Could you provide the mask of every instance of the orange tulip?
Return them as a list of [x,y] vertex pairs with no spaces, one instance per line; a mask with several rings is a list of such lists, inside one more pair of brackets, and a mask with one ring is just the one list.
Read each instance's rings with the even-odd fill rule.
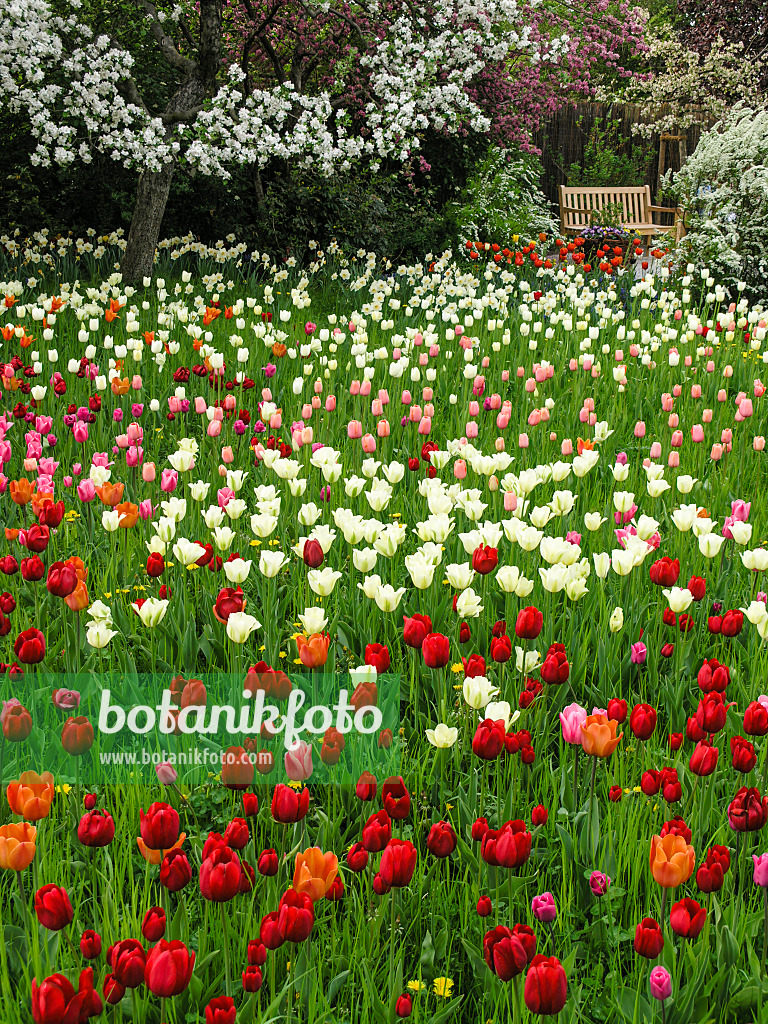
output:
[[298,636],[296,642],[300,659],[305,666],[311,668],[321,667],[326,664],[330,638],[328,634],[317,633],[308,637]]
[[49,771],[39,775],[33,771],[26,771],[21,774],[19,780],[12,781],[7,788],[7,799],[12,812],[22,817],[28,821],[38,821],[48,816],[54,795],[54,783],[53,776]]
[[128,501],[126,501],[114,506],[120,515],[118,527],[126,529],[133,527],[138,520],[139,516],[138,506]]
[[81,558],[77,556],[72,556],[65,560],[65,564],[72,566],[75,570],[79,581],[84,583],[87,581],[88,571],[85,567]]
[[324,897],[332,885],[338,872],[338,857],[332,853],[324,853],[317,847],[312,847],[297,855],[296,864],[293,880],[293,888],[298,892],[306,892],[315,903]]
[[663,888],[674,888],[688,880],[693,873],[696,857],[693,847],[687,844],[684,837],[672,834],[661,837],[655,834],[652,838],[650,857],[650,866],[653,877]]
[[124,396],[130,391],[130,379],[128,378],[122,379],[118,377],[114,377],[111,383],[111,387],[112,393],[116,396]]
[[110,302],[110,308],[104,312],[106,321],[111,323],[115,318],[119,318],[118,315],[119,310],[123,308],[123,304],[122,306],[117,299],[112,299]]
[[84,582],[78,578],[78,582],[74,591],[69,595],[64,598],[65,602],[72,611],[79,612],[88,607],[89,603],[89,598],[87,589]]
[[606,715],[596,714],[587,717],[581,725],[582,737],[582,747],[585,753],[589,755],[603,758],[608,757],[614,752],[619,742],[623,736],[623,732],[617,736],[618,723],[614,720],[609,720]]
[[20,871],[28,867],[34,858],[36,850],[36,828],[26,822],[10,823],[0,828],[0,869]]
[[180,849],[186,838],[186,833],[181,833],[178,840],[171,848],[164,850],[153,850],[148,848],[141,837],[137,837],[137,843],[142,857],[150,864],[155,865],[159,865],[170,850]]
[[104,504],[114,507],[120,503],[122,499],[124,488],[124,483],[112,483],[107,481],[100,487],[96,488],[96,492]]
[[35,492],[32,496],[32,509],[35,516],[39,517],[47,501],[53,503],[53,493],[40,492]]
[[287,352],[287,348],[284,344],[280,342],[276,342],[272,347],[272,354],[278,358],[285,356]]
[[18,505],[26,505],[31,499],[34,492],[34,484],[25,478],[21,478],[16,481],[10,481],[9,487],[12,501]]
[[18,529],[5,527],[5,538],[9,541],[13,541],[17,539],[21,530]]
[[220,310],[214,307],[207,307],[203,319],[203,326],[209,326],[220,314]]

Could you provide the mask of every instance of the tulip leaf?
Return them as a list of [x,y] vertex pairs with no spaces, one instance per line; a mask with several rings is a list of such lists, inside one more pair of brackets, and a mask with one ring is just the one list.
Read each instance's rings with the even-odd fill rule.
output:
[[[618,1007],[625,1019],[630,1022],[635,1022],[641,1020],[654,1021],[654,1010],[642,994],[638,994],[637,990],[627,986],[618,993]],[[637,1016],[635,1016],[635,1008],[637,1005]]]
[[366,997],[370,1002],[371,1007],[375,1020],[383,1024],[389,1024],[389,1017],[386,1007],[376,993],[378,991],[376,983],[372,977],[367,962],[361,961],[362,970],[365,977],[366,985]]
[[329,1004],[333,1005],[338,995],[347,979],[352,972],[348,969],[342,971],[333,978],[329,984],[328,988],[327,997]]
[[427,931],[422,942],[420,958],[419,963],[423,969],[424,974],[431,977],[434,972],[435,949],[431,933]]
[[450,1019],[453,1014],[458,1008],[464,997],[462,994],[449,1002],[446,1006],[429,1018],[429,1024],[439,1024]]
[[462,939],[462,944],[473,969],[476,978],[486,984],[489,977],[489,970],[483,958],[478,950],[466,940]]

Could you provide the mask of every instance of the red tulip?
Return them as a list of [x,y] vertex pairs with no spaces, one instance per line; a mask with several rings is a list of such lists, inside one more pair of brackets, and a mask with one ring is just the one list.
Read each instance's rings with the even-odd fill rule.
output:
[[521,942],[508,927],[498,926],[485,934],[483,941],[483,953],[486,964],[502,981],[508,982],[523,972],[528,963],[526,952]]
[[310,568],[318,568],[324,562],[324,553],[321,545],[316,539],[311,538],[305,541],[302,555],[304,563]]
[[73,909],[66,890],[51,882],[39,889],[35,895],[35,912],[41,925],[49,930],[56,931],[60,930],[72,922],[74,914]]
[[249,966],[263,966],[267,958],[267,950],[263,943],[259,940],[253,940],[248,943],[247,948],[247,962]]
[[309,802],[309,790],[305,788],[298,793],[287,785],[278,784],[273,793],[271,812],[275,821],[287,824],[295,823],[303,819],[307,813]]
[[567,981],[564,969],[557,958],[538,955],[533,959],[525,980],[524,991],[524,998],[526,1005],[531,1012],[538,1015],[556,1015],[564,1007],[567,997]]
[[164,936],[166,928],[166,918],[165,911],[160,907],[155,906],[149,909],[145,915],[142,924],[141,929],[143,937],[149,942],[156,942]]
[[381,796],[384,808],[390,817],[395,820],[402,820],[409,816],[411,805],[411,799],[402,777],[388,777],[382,785]]
[[676,583],[680,573],[680,564],[678,559],[673,560],[666,555],[651,565],[649,571],[651,582],[656,585],[663,587],[672,587]]
[[490,654],[492,661],[503,664],[510,660],[512,653],[512,639],[506,634],[499,637],[492,638],[490,648]]
[[103,984],[103,992],[106,1002],[110,1005],[115,1005],[121,1002],[125,995],[126,989],[115,977],[111,972],[106,975]]
[[647,704],[638,704],[633,709],[630,716],[630,727],[633,733],[639,740],[644,741],[650,738],[654,731],[656,726],[657,714],[654,708]]
[[100,935],[91,929],[86,929],[82,934],[79,948],[84,959],[95,959],[101,954],[102,946],[102,940]]
[[664,944],[663,934],[658,923],[653,918],[644,918],[636,928],[634,943],[635,952],[648,959],[655,959],[659,955]]
[[449,856],[455,849],[457,845],[457,838],[453,828],[449,822],[441,821],[432,825],[427,840],[427,848],[436,858],[444,858]]
[[156,578],[163,574],[165,567],[165,563],[162,555],[158,552],[153,552],[147,557],[146,570],[147,574],[152,578]]
[[450,657],[450,643],[448,637],[438,633],[430,633],[424,639],[422,643],[422,653],[426,666],[430,668],[441,668],[448,664]]
[[37,523],[33,523],[26,532],[26,545],[29,551],[39,554],[45,550],[50,540],[50,530],[48,526],[42,526]]
[[543,616],[540,610],[533,606],[528,606],[520,611],[517,617],[515,628],[516,636],[522,639],[532,640],[538,637],[543,626]]
[[379,875],[388,889],[394,887],[399,888],[407,886],[411,880],[415,869],[417,858],[416,848],[410,841],[392,838],[387,845],[382,854],[379,869]]
[[258,798],[256,794],[251,792],[243,792],[242,796],[243,806],[243,812],[246,817],[253,817],[257,815],[258,811]]
[[235,852],[225,845],[217,845],[202,861],[199,874],[199,882],[202,895],[208,900],[221,903],[229,901],[238,893],[241,880],[241,866],[239,858]]
[[735,770],[743,774],[748,774],[755,766],[757,759],[753,744],[741,736],[731,737],[730,741],[732,760],[732,765]]
[[472,558],[472,569],[480,575],[485,575],[493,571],[496,567],[498,563],[498,549],[481,544],[474,550]]
[[741,787],[728,808],[728,818],[730,827],[736,831],[755,831],[760,830],[768,819],[768,796],[761,798],[759,792],[756,788]]
[[504,720],[493,721],[489,718],[479,722],[472,741],[472,749],[474,754],[484,760],[495,760],[504,748],[506,733]]
[[248,826],[244,819],[240,818],[234,818],[227,826],[224,833],[224,841],[230,848],[238,851],[244,849],[249,840],[249,831]]
[[258,966],[250,965],[242,973],[242,984],[244,992],[258,992],[262,986],[263,980],[262,972]]
[[168,850],[175,845],[179,837],[179,814],[170,804],[162,802],[156,802],[151,804],[146,813],[140,809],[140,827],[141,837],[149,850]]
[[277,926],[282,940],[297,943],[306,940],[311,932],[314,922],[314,907],[311,897],[306,893],[290,888],[282,896],[279,904]]
[[273,950],[278,948],[283,945],[284,940],[279,930],[278,923],[278,919],[279,915],[277,911],[265,915],[262,919],[260,927],[260,943],[268,950]]
[[356,842],[350,849],[347,854],[347,863],[349,867],[353,872],[358,873],[365,869],[369,860],[369,854],[362,842]]
[[690,898],[685,898],[672,905],[670,912],[670,924],[673,931],[682,938],[695,939],[703,929],[706,919],[706,909]]
[[183,942],[178,940],[168,941],[162,939],[148,952],[145,968],[145,983],[150,992],[161,998],[168,998],[179,994],[186,989],[190,981],[196,957],[195,952],[190,952]]
[[710,734],[720,731],[725,726],[728,707],[732,706],[726,703],[721,693],[714,691],[706,694],[700,701],[696,713],[696,722],[703,731]]
[[92,1017],[98,1016],[102,1011],[102,1001],[93,986],[93,969],[89,967],[81,971],[77,992],[69,980],[63,974],[55,974],[46,978],[38,986],[37,979],[33,978],[31,990],[32,1016],[36,1024],[77,1024],[82,1024]]
[[368,802],[376,799],[377,789],[377,781],[375,776],[370,771],[364,770],[357,781],[355,790],[357,798],[363,802]]
[[551,685],[559,685],[567,681],[569,674],[569,666],[563,645],[559,644],[551,646],[540,670],[541,680]]
[[14,645],[14,652],[19,661],[23,664],[36,664],[42,662],[45,655],[46,645],[43,633],[39,629],[31,628],[20,633]]
[[113,972],[115,979],[126,989],[136,988],[144,982],[146,954],[142,945],[137,939],[130,938],[119,941],[111,947],[107,954],[107,961]]
[[161,864],[159,877],[161,884],[171,892],[177,892],[184,888],[191,879],[191,867],[187,857],[181,849],[171,849],[166,854]]
[[747,707],[744,714],[744,730],[748,735],[761,736],[768,734],[768,709],[757,701],[753,701]]
[[278,871],[278,857],[276,851],[272,848],[263,850],[257,861],[257,869],[262,876],[268,877],[272,877],[276,875]]
[[424,640],[432,631],[432,625],[430,617],[416,613],[411,617],[403,616],[404,627],[403,628],[403,640],[406,645],[413,648],[421,648]]
[[369,853],[377,853],[383,850],[391,838],[391,820],[387,811],[382,809],[369,817],[362,830],[362,847]]
[[90,749],[94,741],[94,732],[93,727],[87,717],[83,716],[69,717],[65,722],[62,730],[61,741],[63,749],[72,756],[81,756]]
[[108,846],[115,837],[115,824],[111,815],[104,810],[92,810],[87,812],[81,817],[78,827],[78,839],[85,846],[93,848],[102,848]]
[[626,700],[622,699],[613,698],[608,701],[607,710],[609,720],[615,721],[619,724],[623,724],[626,719],[628,710]]
[[374,667],[378,674],[386,673],[390,667],[390,655],[387,647],[377,643],[372,644],[368,644],[365,649],[365,664]]
[[230,746],[223,754],[221,774],[221,782],[226,788],[236,791],[243,791],[247,789],[253,784],[255,769],[248,753],[241,746]]
[[205,1024],[235,1024],[236,1016],[236,1010],[234,1001],[231,997],[225,996],[220,996],[211,1000],[205,1008]]

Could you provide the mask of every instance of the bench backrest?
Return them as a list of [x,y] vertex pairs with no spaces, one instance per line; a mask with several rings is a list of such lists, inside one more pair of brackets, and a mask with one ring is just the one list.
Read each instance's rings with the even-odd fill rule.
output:
[[559,189],[560,197],[561,229],[586,227],[590,225],[590,215],[593,210],[600,210],[609,205],[618,204],[623,208],[623,225],[628,226],[650,223],[650,186],[626,187],[610,187],[598,188],[575,186],[570,187],[561,185]]

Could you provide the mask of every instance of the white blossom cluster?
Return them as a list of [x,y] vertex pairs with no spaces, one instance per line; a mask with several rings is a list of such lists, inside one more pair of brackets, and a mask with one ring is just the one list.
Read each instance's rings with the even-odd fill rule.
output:
[[[392,25],[389,35],[359,61],[369,78],[369,97],[364,111],[369,134],[363,137],[351,127],[348,112],[333,103],[331,92],[302,96],[288,83],[245,95],[241,68],[230,67],[216,94],[189,120],[168,124],[125,96],[137,98],[130,88],[134,57],[107,35],[96,36],[78,17],[79,0],[68,0],[72,13],[64,19],[55,14],[47,0],[0,0],[0,98],[14,112],[28,117],[37,143],[32,159],[35,164],[67,166],[78,157],[88,162],[97,150],[124,166],[155,171],[178,157],[204,174],[228,177],[233,164],[264,166],[271,157],[299,160],[326,175],[361,157],[409,159],[427,127],[453,132],[470,122],[477,131],[487,130],[491,122],[468,96],[466,88],[488,63],[502,63],[514,52],[523,50],[531,60],[540,56],[526,29],[516,30],[522,19],[516,0],[489,0],[481,6],[471,0],[442,0],[432,8],[410,3]],[[170,28],[179,19],[179,8],[162,19]]]

